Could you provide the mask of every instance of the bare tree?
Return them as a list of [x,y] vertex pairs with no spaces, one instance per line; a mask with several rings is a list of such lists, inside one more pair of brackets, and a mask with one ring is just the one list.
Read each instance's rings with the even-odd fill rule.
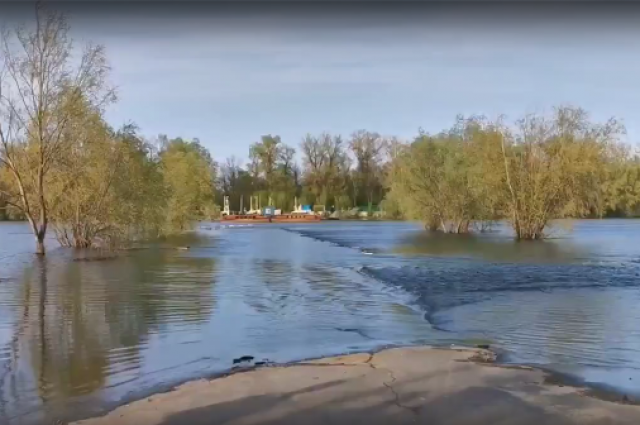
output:
[[368,204],[373,203],[376,191],[380,192],[383,186],[382,181],[382,159],[387,144],[386,140],[377,133],[360,130],[352,134],[349,146],[356,160],[356,175],[354,180],[358,185]]
[[91,108],[100,109],[107,103],[115,99],[114,91],[107,88],[106,80],[109,69],[102,46],[88,45],[82,50],[79,58],[74,57],[75,49],[69,35],[69,25],[62,14],[44,9],[39,3],[36,7],[34,27],[21,26],[1,32],[0,83],[0,165],[6,167],[13,179],[12,186],[2,192],[8,203],[21,211],[28,220],[36,240],[36,253],[43,255],[45,251],[44,242],[49,221],[49,210],[54,207],[57,200],[48,198],[47,187],[52,177],[52,171],[64,160],[65,144],[70,139],[63,136],[68,125],[76,113],[76,105],[82,102],[88,102]]
[[303,157],[304,176],[307,184],[311,189],[312,193],[317,197],[320,196],[322,189],[322,183],[321,174],[324,167],[325,156],[321,147],[321,141],[320,137],[315,137],[308,133],[302,141],[300,145]]
[[305,180],[310,187],[313,194],[318,198],[324,197],[325,199],[321,202],[326,202],[327,198],[335,196],[334,189],[339,182],[340,172],[344,167],[346,157],[341,136],[333,136],[327,133],[324,133],[318,136],[307,135],[301,143]]
[[294,148],[286,145],[283,145],[279,153],[280,166],[282,173],[285,177],[291,176],[293,173],[295,165],[295,154],[296,152]]

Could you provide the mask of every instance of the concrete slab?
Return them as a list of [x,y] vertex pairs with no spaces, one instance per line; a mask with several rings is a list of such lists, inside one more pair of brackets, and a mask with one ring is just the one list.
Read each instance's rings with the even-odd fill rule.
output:
[[506,368],[474,362],[468,359],[491,357],[489,352],[482,350],[454,350],[419,347],[386,350],[373,355],[359,354],[310,361],[287,367],[266,367],[209,381],[201,380],[182,385],[171,392],[154,396],[117,409],[105,416],[78,422],[74,425],[261,425],[290,424],[321,425],[389,424],[470,425],[569,425],[640,424],[640,407],[609,402],[586,396],[581,389],[546,385],[544,372],[528,368]]

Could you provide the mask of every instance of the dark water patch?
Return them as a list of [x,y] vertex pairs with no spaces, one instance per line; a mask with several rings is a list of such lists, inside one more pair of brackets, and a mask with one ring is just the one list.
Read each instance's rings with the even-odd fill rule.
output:
[[289,232],[294,233],[302,237],[310,238],[314,240],[328,243],[337,246],[347,248],[358,248],[354,243],[350,243],[335,237],[335,236],[328,235],[313,231],[305,229],[298,229],[292,228],[282,227],[282,230]]
[[104,261],[108,261],[117,259],[117,257],[115,256],[92,256],[88,257],[78,257],[73,259],[74,262],[89,262]]
[[542,292],[549,292],[559,289],[613,288],[640,287],[640,279],[636,270],[620,267],[573,265],[553,266],[555,265],[531,266],[509,264],[441,263],[435,262],[419,266],[385,267],[378,268],[367,266],[360,268],[361,273],[371,276],[376,279],[401,288],[414,295],[417,303],[431,314],[439,310],[465,304],[487,301],[494,295],[501,292],[523,292],[527,291]]
[[375,254],[389,252],[403,236],[415,232],[419,225],[412,223],[393,223],[396,225],[386,226],[382,223],[354,221],[350,222],[335,222],[324,224],[318,224],[306,226],[291,226],[283,227],[283,230],[294,232],[301,236],[328,243],[336,246],[358,250],[366,254]]
[[576,244],[568,238],[561,238],[553,240],[531,241],[515,241],[504,225],[490,233],[453,235],[436,232],[414,232],[403,237],[393,252],[410,255],[426,255],[438,257],[447,257],[474,258],[492,262],[511,263],[565,264],[570,263],[580,263],[591,257],[589,250]]
[[[168,327],[188,329],[200,326],[209,316],[216,300],[206,294],[214,283],[215,261],[210,258],[185,257],[157,249],[149,251],[139,251],[107,261],[73,261],[74,251],[65,251],[65,255],[50,255],[35,262],[1,299],[0,313],[8,322],[0,323],[0,330],[11,338],[2,350],[9,360],[5,366],[10,371],[0,383],[0,397],[9,400],[4,412],[8,418],[21,411],[29,411],[42,403],[36,401],[38,397],[54,410],[77,398],[81,398],[100,389],[114,388],[134,381],[144,363],[143,352],[151,339]],[[30,357],[30,364],[24,361]]]

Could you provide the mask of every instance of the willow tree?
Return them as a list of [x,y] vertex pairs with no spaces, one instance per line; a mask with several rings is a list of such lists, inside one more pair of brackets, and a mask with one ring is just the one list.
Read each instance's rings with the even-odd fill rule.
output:
[[12,207],[8,203],[4,194],[7,191],[8,187],[5,181],[9,177],[4,167],[0,165],[0,221],[2,221],[10,219],[10,213],[9,209]]
[[130,124],[125,126],[113,134],[112,139],[114,149],[121,161],[114,179],[111,185],[113,201],[109,206],[109,213],[110,229],[108,242],[112,245],[122,245],[143,239],[160,237],[172,232],[167,223],[170,189],[165,181],[162,167],[156,151],[152,145],[137,134],[137,126]]
[[504,175],[508,193],[506,205],[507,213],[517,239],[540,239],[545,237],[545,229],[552,219],[583,216],[589,214],[590,196],[599,190],[602,183],[602,170],[606,167],[606,147],[617,142],[623,129],[614,119],[602,124],[591,123],[586,112],[580,108],[563,107],[555,109],[552,119],[541,116],[528,116],[521,120],[515,134],[505,130],[501,144]]
[[48,176],[64,158],[65,144],[70,138],[62,137],[74,113],[73,108],[68,107],[73,97],[84,97],[93,107],[100,108],[114,99],[113,91],[108,89],[106,80],[109,69],[102,46],[86,45],[79,57],[72,54],[76,52],[69,34],[69,25],[62,14],[45,10],[40,3],[36,8],[34,27],[22,26],[2,32],[0,66],[0,162],[8,171],[11,177],[11,183],[8,189],[2,189],[6,202],[19,210],[27,218],[36,241],[36,253],[45,255],[44,241],[50,220],[50,205],[48,199]]
[[466,174],[466,182],[468,189],[468,195],[472,200],[469,216],[478,230],[483,231],[491,228],[493,223],[504,216],[505,202],[505,178],[501,172],[502,158],[500,149],[502,137],[502,126],[500,121],[493,122],[483,117],[472,117],[468,118],[458,117],[458,123],[454,130],[463,140],[463,154],[465,158]]
[[113,183],[122,170],[122,151],[113,139],[111,130],[101,117],[100,112],[91,108],[87,103],[77,99],[72,99],[79,104],[69,105],[76,112],[69,116],[69,120],[61,136],[61,161],[52,164],[51,173],[46,178],[47,189],[46,199],[49,210],[49,218],[55,234],[61,245],[84,248],[92,246],[96,237],[102,236],[112,231],[109,215],[113,207],[118,205],[118,200],[113,197]]
[[215,200],[215,171],[214,164],[208,151],[197,141],[186,141],[182,139],[174,139],[167,144],[160,154],[160,163],[168,193],[167,218],[169,228],[174,231],[181,231],[189,228],[191,221],[207,218]]
[[431,230],[436,230],[440,228],[444,214],[439,198],[441,193],[439,183],[442,173],[442,158],[435,140],[425,135],[421,135],[402,151],[397,154],[393,162],[390,191],[390,197],[398,201],[406,217],[419,220],[425,222],[425,227]]
[[494,176],[497,150],[493,149],[496,145],[495,129],[491,124],[475,118],[467,119],[459,117],[457,123],[447,131],[433,136],[423,133],[409,145],[404,147],[396,146],[389,172],[390,190],[388,197],[398,203],[401,209],[407,217],[423,221],[428,229],[441,231],[447,233],[468,233],[475,222],[482,222],[495,219],[498,214],[501,186]]
[[136,126],[128,125],[117,131],[113,131],[95,110],[86,109],[67,127],[67,133],[76,142],[67,144],[66,160],[57,166],[48,181],[48,196],[58,202],[50,201],[50,220],[57,239],[62,246],[78,248],[101,247],[118,247],[138,240],[163,234],[167,208],[166,188],[159,166],[152,156],[149,146],[135,135]]
[[[409,180],[411,188],[419,188],[426,189],[426,193],[417,196],[427,206],[424,211],[427,215],[427,221],[432,228],[436,223],[444,233],[467,233],[472,220],[472,209],[474,200],[470,190],[467,159],[464,155],[462,142],[458,137],[449,135],[440,135],[436,137],[422,136],[415,144],[411,155],[415,155],[409,163],[412,170],[419,171],[424,177],[421,181]],[[425,165],[429,168],[424,169]]]
[[410,149],[410,144],[406,143],[397,137],[392,137],[386,145],[386,156],[388,160],[384,165],[383,179],[385,190],[385,196],[381,203],[381,208],[385,216],[394,219],[404,219],[411,218],[406,210],[406,202],[404,201],[402,192],[399,184],[402,177],[403,168],[401,162],[408,149]]
[[630,154],[623,156],[610,158],[606,165],[605,172],[605,178],[600,189],[593,197],[593,202],[592,209],[593,215],[601,218],[606,215],[623,216],[635,216],[639,213],[640,199],[640,159]]
[[599,151],[601,165],[598,170],[590,175],[592,182],[592,190],[585,193],[585,208],[589,216],[602,218],[606,215],[623,216],[631,216],[638,213],[637,208],[640,203],[640,162],[629,146],[622,143],[609,143],[601,144]]

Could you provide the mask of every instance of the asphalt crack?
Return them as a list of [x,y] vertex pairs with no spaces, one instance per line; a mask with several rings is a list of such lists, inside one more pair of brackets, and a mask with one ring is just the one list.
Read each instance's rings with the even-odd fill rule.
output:
[[400,408],[410,411],[415,417],[419,416],[419,407],[415,407],[409,406],[402,404],[400,398],[400,394],[394,389],[393,385],[397,380],[392,370],[386,369],[387,372],[391,378],[391,382],[383,381],[383,385],[391,391],[395,398],[395,404]]
[[390,380],[385,380],[382,382],[385,388],[386,388],[394,395],[394,404],[400,408],[409,411],[415,416],[414,421],[419,415],[419,407],[415,407],[404,405],[401,401],[401,396],[392,385],[398,381],[392,369],[377,366],[372,362],[375,358],[375,353],[369,353],[369,357],[362,362],[356,363],[333,362],[329,363],[299,363],[295,366],[309,366],[313,367],[317,366],[324,367],[355,367],[368,366],[377,371],[385,372],[389,376]]
[[402,404],[399,393],[395,389],[393,385],[397,380],[393,370],[386,368],[381,368],[375,365],[372,361],[374,358],[375,354],[371,354],[369,358],[364,362],[372,368],[376,370],[380,370],[386,372],[392,380],[389,382],[383,380],[383,384],[394,396],[394,404],[400,408],[407,410],[415,416],[419,416],[419,407],[413,407]]

